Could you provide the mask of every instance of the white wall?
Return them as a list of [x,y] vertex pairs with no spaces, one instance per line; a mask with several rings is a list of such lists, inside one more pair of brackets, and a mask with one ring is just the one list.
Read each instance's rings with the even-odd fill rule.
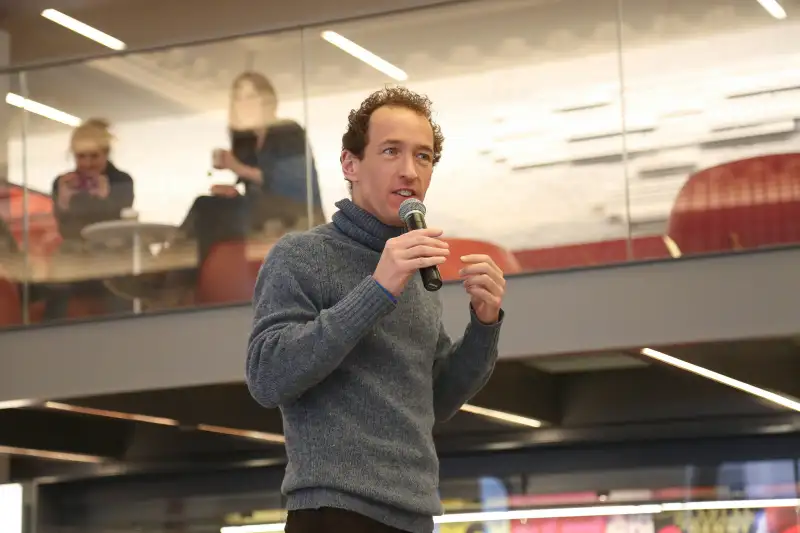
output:
[[[729,93],[800,84],[800,23],[785,21],[754,30],[625,50],[626,107],[628,128],[651,126],[655,131],[627,137],[631,158],[626,172],[621,161],[603,160],[590,164],[570,164],[576,158],[622,154],[621,138],[598,140],[572,145],[566,142],[569,136],[620,130],[618,56],[605,54],[415,83],[412,76],[408,86],[431,96],[446,137],[444,155],[427,200],[431,223],[444,227],[449,234],[490,239],[514,249],[625,237],[626,227],[608,218],[626,217],[626,194],[630,194],[631,216],[641,220],[666,220],[673,200],[689,173],[644,180],[637,173],[644,168],[688,164],[701,168],[754,155],[798,150],[795,117],[800,117],[800,91],[779,93],[757,98],[724,100]],[[201,115],[116,124],[115,162],[136,179],[136,205],[144,219],[179,224],[195,196],[206,191],[212,180],[207,177],[211,148],[225,145],[225,109]],[[306,125],[317,161],[325,210],[330,216],[335,201],[347,194],[337,161],[347,114],[374,87],[360,91],[309,99],[305,117],[301,101],[282,101],[280,113]],[[54,177],[70,167],[66,152],[69,130],[28,139],[28,181],[32,187],[48,190]],[[704,148],[697,143],[714,137],[711,128],[753,122],[766,122],[740,134],[746,138],[762,130],[786,133],[760,145],[748,140],[736,147]],[[602,99],[612,103],[606,108],[570,114],[551,113],[557,107],[592,103]],[[22,175],[19,140],[10,142],[10,180],[20,182]],[[694,110],[699,113],[670,118],[670,113]],[[545,161],[560,162],[549,166],[527,167]]]

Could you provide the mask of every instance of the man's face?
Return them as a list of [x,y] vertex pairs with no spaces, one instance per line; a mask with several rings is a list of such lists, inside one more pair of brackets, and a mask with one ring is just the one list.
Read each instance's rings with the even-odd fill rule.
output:
[[423,116],[409,109],[401,107],[380,107],[371,116],[368,131],[368,143],[360,160],[352,153],[344,151],[342,155],[342,168],[346,178],[353,184],[353,202],[373,215],[384,223],[393,226],[402,226],[398,211],[402,202],[410,197],[423,201],[431,180],[433,168],[433,130],[428,120]]

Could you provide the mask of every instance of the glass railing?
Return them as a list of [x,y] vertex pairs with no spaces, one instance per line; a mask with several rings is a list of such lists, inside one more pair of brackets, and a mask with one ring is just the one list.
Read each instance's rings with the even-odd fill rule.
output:
[[[798,499],[797,460],[777,459],[708,464],[618,468],[585,467],[567,472],[544,472],[443,478],[439,488],[445,514],[435,517],[435,533],[536,533],[559,532],[603,533],[795,533],[798,529]],[[38,498],[38,530],[44,532],[99,532],[114,531],[260,533],[283,531],[287,513],[276,480],[271,488],[240,471],[240,482],[224,484],[222,479],[206,478],[201,488],[178,476],[168,485],[154,476],[140,483],[114,486],[83,480],[80,489],[68,482],[44,487]],[[232,471],[216,476],[231,479]],[[535,467],[519,463],[519,469]]]
[[800,99],[800,69],[794,67],[800,48],[800,22],[772,17],[758,2],[634,2],[565,0],[553,2],[491,0],[469,2],[193,46],[117,56],[5,74],[6,178],[0,185],[0,327],[249,301],[260,264],[274,242],[288,231],[303,230],[331,219],[337,201],[349,194],[339,161],[348,115],[368,94],[389,84],[401,84],[430,97],[446,141],[426,199],[429,223],[443,228],[454,249],[491,254],[510,274],[749,250],[800,242],[800,154],[796,148]]

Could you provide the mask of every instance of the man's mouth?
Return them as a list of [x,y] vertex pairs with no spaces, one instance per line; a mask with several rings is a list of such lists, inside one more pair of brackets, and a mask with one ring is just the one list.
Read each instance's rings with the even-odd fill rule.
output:
[[413,190],[409,189],[400,189],[393,192],[396,194],[405,198],[410,198],[415,196],[415,192]]

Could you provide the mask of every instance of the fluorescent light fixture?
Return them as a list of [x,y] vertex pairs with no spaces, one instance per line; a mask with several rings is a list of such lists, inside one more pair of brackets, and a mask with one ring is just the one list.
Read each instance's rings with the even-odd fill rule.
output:
[[784,20],[787,16],[786,12],[777,0],[757,0],[760,5],[772,16],[777,19]]
[[86,407],[56,402],[48,401],[42,405],[49,409],[65,411],[74,413],[133,421],[160,425],[173,426],[179,426],[178,421],[168,418],[122,412]]
[[23,533],[23,488],[21,484],[4,484],[0,486],[0,530],[4,533]]
[[0,401],[0,410],[9,409],[25,408],[35,404],[35,401],[29,400],[21,399],[23,400],[14,400]]
[[771,15],[777,19],[782,20],[786,18],[786,11],[778,2],[778,0],[758,0],[758,3]]
[[350,40],[335,32],[331,31],[323,31],[321,35],[323,39],[381,72],[398,81],[404,81],[409,78],[406,72]]
[[[760,508],[795,507],[800,505],[800,498],[787,498],[786,499],[692,502],[662,503],[631,505],[596,505],[579,507],[536,509],[504,511],[460,513],[447,514],[434,517],[434,523],[441,524],[487,522],[514,520],[565,518],[651,514],[656,514],[666,511],[676,511]],[[225,526],[220,529],[220,533],[265,533],[280,532],[284,530],[285,523],[274,523],[270,524],[253,524],[237,526]]]
[[45,18],[98,43],[117,51],[126,49],[126,44],[122,41],[54,9],[46,9],[40,14]]
[[74,127],[78,126],[83,121],[79,118],[59,110],[21,96],[13,93],[7,93],[6,98],[6,103],[24,110],[64,124]]
[[[179,426],[180,422],[174,419],[162,417],[87,407],[50,401],[40,404],[45,408],[80,414],[110,418],[167,426]],[[203,424],[199,424],[194,428],[200,431],[215,433],[269,442],[282,445],[285,441],[284,435],[258,431]]]
[[641,354],[717,382],[727,386],[732,387],[755,396],[793,410],[800,412],[800,402],[735,379],[666,354],[649,348],[642,348]]
[[277,444],[285,444],[285,439],[283,435],[257,431],[232,428],[212,425],[201,424],[197,426],[198,430],[203,431],[239,437],[255,440],[265,441]]
[[63,452],[23,448],[0,445],[0,454],[14,455],[31,457],[50,460],[87,463],[101,463],[106,461],[106,458],[91,455]]
[[543,423],[538,420],[502,411],[495,410],[467,404],[466,404],[461,407],[462,411],[481,416],[519,425],[536,428],[542,427]]

